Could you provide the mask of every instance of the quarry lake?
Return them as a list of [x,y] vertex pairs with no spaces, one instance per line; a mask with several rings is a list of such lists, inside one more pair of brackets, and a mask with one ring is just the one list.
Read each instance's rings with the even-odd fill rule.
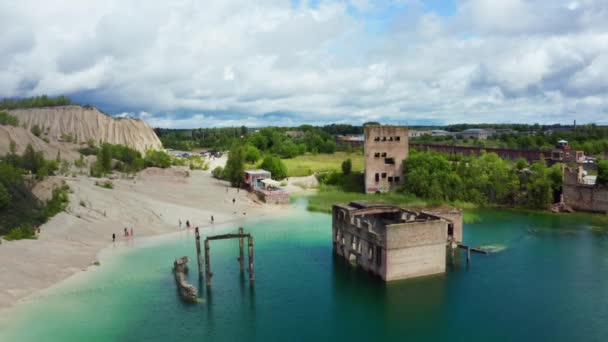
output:
[[[471,264],[467,267],[463,253],[448,265],[446,274],[385,284],[379,279],[353,268],[331,254],[331,215],[306,212],[301,203],[292,215],[245,222],[245,229],[255,236],[255,288],[250,288],[247,277],[238,271],[238,240],[213,241],[211,247],[211,267],[214,274],[211,293],[201,287],[202,304],[185,304],[179,299],[171,269],[174,258],[183,255],[191,257],[189,281],[197,285],[196,256],[193,232],[183,232],[107,248],[101,255],[101,265],[79,274],[47,290],[0,317],[0,341],[244,341],[328,340],[361,341],[395,340],[556,341],[605,341],[608,337],[608,232],[602,224],[593,224],[591,216],[563,216],[496,209],[474,211],[480,220],[465,225],[464,241],[472,245],[492,246],[494,252],[487,255],[473,255]],[[235,232],[238,226],[234,224],[201,231],[205,234]]]

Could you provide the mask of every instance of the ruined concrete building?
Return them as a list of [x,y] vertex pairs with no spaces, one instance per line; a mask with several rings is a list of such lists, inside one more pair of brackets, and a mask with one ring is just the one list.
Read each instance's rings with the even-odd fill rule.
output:
[[402,163],[408,156],[409,149],[408,144],[408,128],[404,126],[392,126],[366,125],[364,131],[365,135],[364,150],[365,172],[365,193],[387,192],[403,184],[403,168]]
[[587,176],[582,166],[579,166],[574,170],[569,167],[563,167],[563,183],[562,187],[563,201],[566,205],[576,210],[593,212],[608,213],[608,186],[596,184],[596,176]]
[[446,249],[449,242],[462,242],[462,212],[458,210],[437,210],[433,212],[417,212],[386,204],[374,204],[363,201],[357,201],[344,205],[334,205],[332,231],[333,251],[338,255],[387,281],[411,278],[445,272],[446,262]]

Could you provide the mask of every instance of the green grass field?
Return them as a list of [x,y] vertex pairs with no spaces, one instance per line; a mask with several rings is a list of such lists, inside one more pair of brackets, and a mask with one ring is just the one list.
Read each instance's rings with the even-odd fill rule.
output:
[[[282,159],[288,170],[288,176],[292,177],[307,176],[317,172],[321,172],[333,170],[341,170],[341,165],[343,161],[349,158],[352,160],[352,172],[359,172],[363,170],[364,166],[363,155],[359,153],[336,152],[332,154],[307,154],[288,159]],[[257,164],[246,164],[245,169],[256,168]]]
[[412,195],[400,194],[400,193],[370,194],[351,192],[345,192],[335,187],[322,185],[317,193],[308,197],[309,200],[307,209],[311,211],[331,213],[333,204],[342,203],[348,203],[355,200],[366,200],[370,202],[381,203],[388,203],[402,206],[417,207],[425,207],[429,204],[427,202]]
[[318,154],[314,155],[310,154],[306,154],[289,159],[282,159],[288,170],[288,175],[292,177],[303,176],[307,176],[317,172],[321,172],[333,170],[340,170],[343,161],[349,158],[352,160],[352,168],[353,172],[362,171],[364,166],[363,157],[362,153],[356,153],[336,152],[332,154]]

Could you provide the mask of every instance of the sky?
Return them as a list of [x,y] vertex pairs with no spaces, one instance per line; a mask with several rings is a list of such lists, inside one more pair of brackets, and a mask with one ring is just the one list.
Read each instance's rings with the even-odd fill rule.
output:
[[155,127],[182,128],[230,126],[288,126],[337,123],[360,124],[371,120],[387,124],[436,125],[459,123],[572,123],[608,124],[608,0],[345,0],[266,0],[254,1],[232,0],[44,0],[0,0],[0,97],[23,97],[41,95],[66,95],[80,103],[93,105],[113,115],[143,118]]

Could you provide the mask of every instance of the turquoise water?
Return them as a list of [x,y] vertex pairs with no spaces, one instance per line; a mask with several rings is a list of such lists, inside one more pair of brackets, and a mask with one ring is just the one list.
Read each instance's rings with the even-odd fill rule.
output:
[[[301,209],[292,216],[247,222],[244,228],[255,236],[256,285],[250,289],[247,278],[238,272],[238,241],[213,241],[211,247],[211,266],[214,273],[213,286],[210,292],[201,287],[203,302],[193,305],[182,303],[177,295],[171,268],[173,257],[185,255],[191,256],[190,281],[198,284],[193,233],[184,233],[134,242],[133,246],[118,246],[105,250],[101,259],[101,266],[80,274],[28,301],[0,319],[0,341],[229,341],[250,340],[267,341],[336,339],[355,341],[399,340],[586,341],[606,341],[608,337],[608,234],[593,228],[587,218],[537,214],[504,210],[479,211],[480,222],[465,226],[465,241],[473,245],[493,245],[497,252],[487,255],[474,255],[468,268],[460,254],[446,274],[387,284],[332,257],[331,249],[331,219],[329,215],[310,213]],[[237,225],[213,229],[212,234],[236,230]]]

